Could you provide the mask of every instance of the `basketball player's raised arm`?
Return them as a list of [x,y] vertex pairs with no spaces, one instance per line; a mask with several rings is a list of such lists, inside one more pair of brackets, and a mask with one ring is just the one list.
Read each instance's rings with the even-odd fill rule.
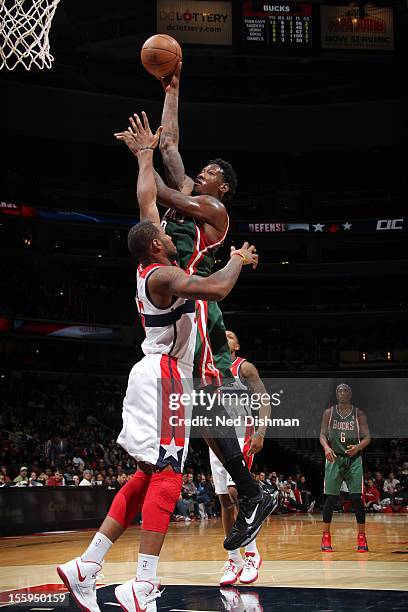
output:
[[259,375],[259,373],[255,365],[247,361],[241,363],[240,374],[247,385],[252,395],[256,395],[259,399],[260,404],[258,417],[260,424],[251,439],[250,449],[248,451],[248,455],[253,455],[257,453],[262,449],[267,427],[266,423],[271,414],[271,408],[269,395]]
[[135,155],[138,161],[139,171],[137,182],[137,198],[140,210],[140,220],[149,220],[156,224],[160,224],[160,218],[156,203],[157,191],[153,165],[153,153],[158,144],[162,128],[160,126],[154,135],[152,134],[146,114],[142,112],[143,124],[140,120],[137,114],[129,118],[130,126],[127,131],[115,134],[116,139],[123,141]]
[[371,438],[369,431],[367,420],[365,413],[361,410],[357,408],[357,417],[359,429],[362,438],[358,444],[354,445],[348,445],[346,452],[347,456],[354,456],[370,444]]
[[159,269],[149,278],[149,291],[154,301],[155,294],[158,296],[165,293],[171,296],[212,301],[221,301],[228,295],[234,286],[244,265],[252,265],[255,270],[258,263],[258,258],[255,247],[250,245],[246,242],[241,249],[235,250],[232,246],[230,259],[227,265],[223,268],[207,277],[202,277],[195,275],[189,275],[184,271],[177,267],[166,266]]
[[325,453],[326,458],[330,463],[334,463],[337,457],[330,445],[328,439],[328,431],[330,415],[330,407],[324,411],[321,424],[321,428],[319,441],[323,448]]
[[184,164],[178,149],[179,143],[179,135],[178,112],[181,65],[180,62],[171,78],[162,78],[161,80],[165,93],[165,97],[161,122],[163,130],[160,140],[160,150],[162,157],[166,175],[167,183],[171,188],[187,193],[191,193],[193,186],[193,180],[185,174]]

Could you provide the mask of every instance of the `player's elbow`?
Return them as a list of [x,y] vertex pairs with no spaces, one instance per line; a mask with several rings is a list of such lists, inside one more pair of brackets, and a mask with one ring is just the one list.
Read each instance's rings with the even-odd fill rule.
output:
[[165,154],[173,150],[177,150],[178,148],[177,141],[172,136],[165,134],[167,135],[162,135],[160,140],[159,147],[160,150],[162,154]]

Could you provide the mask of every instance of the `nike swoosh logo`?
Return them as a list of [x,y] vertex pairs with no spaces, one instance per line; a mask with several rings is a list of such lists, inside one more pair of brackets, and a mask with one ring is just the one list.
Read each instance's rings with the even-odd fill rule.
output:
[[133,583],[132,585],[132,592],[134,600],[136,611],[137,612],[147,612],[147,607],[145,608],[141,608],[138,601],[133,588]]
[[79,581],[82,582],[86,579],[86,576],[82,576],[80,572],[79,565],[78,567],[78,562],[76,562],[78,574]]
[[246,516],[245,519],[247,524],[250,525],[253,523],[255,516],[259,505],[258,503],[254,510],[250,518],[248,519]]

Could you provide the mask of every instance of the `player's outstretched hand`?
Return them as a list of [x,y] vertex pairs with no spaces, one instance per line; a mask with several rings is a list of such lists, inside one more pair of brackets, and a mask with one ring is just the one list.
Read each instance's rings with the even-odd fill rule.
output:
[[150,149],[155,149],[158,145],[163,127],[161,126],[157,129],[155,134],[152,133],[146,113],[142,111],[143,124],[136,112],[133,117],[129,117],[130,125],[126,131],[114,134],[115,138],[124,142],[136,156],[141,150]]
[[337,456],[331,448],[328,448],[325,452],[325,456],[327,460],[330,463],[334,463],[336,459]]
[[230,258],[234,255],[240,255],[243,260],[243,265],[252,265],[253,269],[256,269],[259,260],[259,256],[256,252],[256,247],[253,245],[250,246],[248,242],[244,242],[241,248],[237,250],[234,246],[231,246]]
[[163,77],[158,77],[161,83],[165,92],[168,93],[178,93],[180,82],[180,77],[182,65],[182,61],[177,64],[174,74]]

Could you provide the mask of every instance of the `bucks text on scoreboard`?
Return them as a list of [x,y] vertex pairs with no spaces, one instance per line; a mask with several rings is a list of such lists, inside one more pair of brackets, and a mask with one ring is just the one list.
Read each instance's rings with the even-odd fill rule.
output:
[[265,2],[244,0],[242,4],[242,44],[253,49],[257,48],[265,50],[269,48],[271,50],[281,48],[291,49],[300,48],[312,48],[312,5],[307,3]]

